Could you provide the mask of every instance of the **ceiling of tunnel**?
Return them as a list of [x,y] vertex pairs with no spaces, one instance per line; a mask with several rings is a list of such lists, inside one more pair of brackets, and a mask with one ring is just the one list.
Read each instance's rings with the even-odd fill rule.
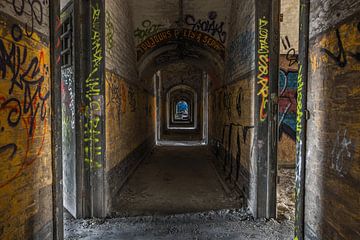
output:
[[[186,28],[199,30],[208,33],[221,42],[225,44],[229,21],[228,19],[230,7],[230,0],[215,0],[211,1],[205,0],[155,0],[151,1],[145,0],[131,0],[130,4],[133,10],[133,19],[135,30],[134,34],[136,39],[136,43],[139,44],[148,37],[158,32],[167,29],[179,27],[179,19],[181,19],[183,14],[183,26]],[[214,24],[212,27],[211,25],[214,20]]]
[[180,85],[186,85],[194,89],[197,93],[201,94],[202,82],[202,70],[191,65],[184,63],[178,63],[174,64],[171,64],[166,67],[162,69],[161,73],[163,93],[166,94],[169,90],[175,86]]
[[216,0],[212,1],[204,0],[155,0],[151,1],[143,0],[131,0],[130,5],[132,9],[134,30],[134,36],[137,47],[137,53],[140,76],[148,77],[157,70],[170,63],[183,62],[194,63],[211,74],[218,77],[222,76],[224,66],[225,48],[227,43],[231,0]]

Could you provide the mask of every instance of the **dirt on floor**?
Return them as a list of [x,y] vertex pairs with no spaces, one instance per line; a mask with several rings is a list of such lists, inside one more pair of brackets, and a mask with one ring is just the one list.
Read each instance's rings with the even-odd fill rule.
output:
[[212,211],[201,213],[194,213],[163,216],[133,217],[115,218],[107,219],[75,220],[68,216],[65,222],[65,239],[70,240],[94,240],[98,239],[111,240],[204,240],[291,240],[293,237],[293,223],[289,221],[278,222],[274,220],[267,221],[263,220],[253,220],[249,212],[243,209],[234,209],[232,210],[224,210]]
[[293,169],[280,168],[278,171],[278,175],[280,178],[280,182],[278,183],[277,194],[277,215],[279,220],[290,220],[294,221],[295,217],[295,169],[291,168]]
[[72,240],[87,240],[92,239],[119,240],[202,240],[290,240],[293,236],[293,222],[294,196],[294,170],[284,169],[279,169],[280,182],[278,186],[278,213],[280,222],[273,220],[254,220],[248,210],[242,208],[241,199],[233,192],[227,190],[217,176],[215,168],[211,163],[214,157],[207,148],[199,147],[163,147],[155,150],[151,157],[143,161],[119,193],[113,209],[113,218],[101,219],[75,220],[69,214],[65,214],[65,239]]
[[160,147],[155,149],[154,153],[147,159],[143,161],[119,193],[112,207],[113,216],[129,216],[164,215],[207,211],[212,210],[238,208],[242,208],[242,200],[234,193],[225,191],[224,187],[217,176],[216,171],[212,163],[213,156],[206,147]]

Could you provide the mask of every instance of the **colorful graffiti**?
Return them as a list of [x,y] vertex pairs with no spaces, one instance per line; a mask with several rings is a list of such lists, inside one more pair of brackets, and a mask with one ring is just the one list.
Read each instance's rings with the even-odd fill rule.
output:
[[296,100],[297,94],[297,89],[298,71],[286,71],[281,69],[279,79],[279,119],[280,133],[280,137],[283,132],[290,136],[295,142],[296,134],[296,108],[297,104]]
[[85,82],[85,100],[86,104],[85,108],[84,141],[85,162],[89,164],[92,167],[98,168],[102,167],[101,160],[103,154],[101,137],[102,131],[101,125],[102,105],[101,87],[103,58],[103,48],[101,43],[100,22],[101,10],[98,4],[92,7],[92,32],[91,36],[92,54],[92,66],[91,71]]
[[269,34],[269,21],[265,17],[259,18],[258,35],[259,33],[258,55],[258,69],[257,82],[259,86],[259,90],[257,94],[259,96],[261,96],[260,111],[259,116],[261,122],[265,121],[267,117],[267,107],[269,92]]
[[[41,24],[42,12],[42,4],[36,12],[34,7],[38,5],[38,1],[33,1],[31,5],[31,27],[27,24],[23,27],[17,24],[0,26],[1,30],[0,34],[0,155],[1,165],[10,167],[9,173],[0,176],[0,188],[4,187],[19,177],[25,169],[34,163],[42,153],[48,131],[48,123],[50,94],[49,77],[49,49],[47,45],[43,44],[39,36],[33,31],[34,19]],[[18,15],[23,15],[24,1],[20,2],[20,9],[14,0],[14,9]]]

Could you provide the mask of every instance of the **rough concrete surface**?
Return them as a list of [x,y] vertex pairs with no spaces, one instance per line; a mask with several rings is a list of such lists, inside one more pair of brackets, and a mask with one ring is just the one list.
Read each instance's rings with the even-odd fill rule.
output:
[[85,239],[83,240],[93,239],[156,240],[167,239],[171,240],[204,239],[224,240],[239,239],[283,240],[292,238],[293,228],[292,222],[286,220],[282,222],[258,220],[253,220],[248,211],[241,207],[241,201],[236,194],[225,191],[217,176],[216,171],[211,163],[213,156],[206,147],[158,147],[148,159],[144,160],[119,193],[118,202],[116,206],[117,212],[113,213],[118,217],[105,219],[75,220],[67,213],[65,217],[65,239],[72,240]]
[[295,169],[291,168],[292,169],[280,168],[278,171],[278,175],[280,178],[280,180],[278,184],[277,199],[277,218],[281,220],[285,219],[294,221],[295,219]]
[[199,212],[218,209],[241,208],[241,200],[234,194],[225,192],[223,187],[216,175],[216,171],[211,164],[211,160],[214,156],[210,153],[206,147],[158,147],[148,159],[144,160],[119,193],[117,201],[114,207],[117,216],[140,216],[158,214],[162,215],[195,212]]
[[268,221],[260,220],[253,220],[246,210],[237,210],[221,210],[202,213],[193,213],[176,215],[164,216],[132,217],[124,218],[117,218],[102,220],[74,220],[68,218],[65,224],[65,239],[70,240],[77,240],[102,239],[111,240],[115,239],[124,240],[160,240],[164,239],[169,240],[185,240],[189,239],[204,240],[261,240],[288,240],[292,239],[293,227],[290,221],[279,222],[272,220]]

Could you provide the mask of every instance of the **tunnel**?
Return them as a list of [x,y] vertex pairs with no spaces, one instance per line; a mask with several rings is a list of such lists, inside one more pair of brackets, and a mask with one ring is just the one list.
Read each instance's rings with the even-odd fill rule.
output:
[[360,2],[356,0],[212,0],[91,0],[85,1],[63,0],[7,0],[0,3],[0,239],[107,239],[178,239],[347,240],[360,239],[360,149],[359,145],[360,95]]

